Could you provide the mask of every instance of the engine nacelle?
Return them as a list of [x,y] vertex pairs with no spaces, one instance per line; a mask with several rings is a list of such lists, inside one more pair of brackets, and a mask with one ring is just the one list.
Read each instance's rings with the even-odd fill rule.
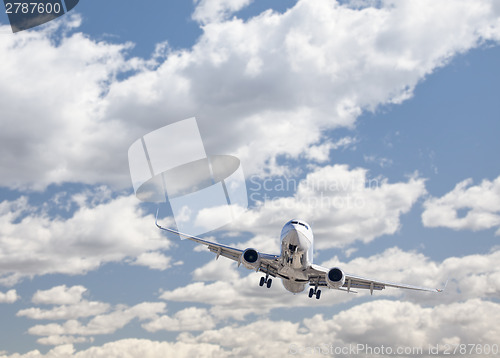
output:
[[345,282],[345,276],[344,272],[340,269],[336,267],[335,267],[331,269],[327,272],[326,279],[329,288],[335,288],[335,289],[339,288],[343,286]]
[[251,269],[256,269],[260,267],[260,254],[255,249],[249,248],[242,253],[241,260],[241,262],[246,268]]

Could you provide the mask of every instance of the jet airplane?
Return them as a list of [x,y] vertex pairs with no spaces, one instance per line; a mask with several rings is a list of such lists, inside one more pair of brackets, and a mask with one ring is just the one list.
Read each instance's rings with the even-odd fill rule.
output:
[[280,237],[281,241],[281,255],[276,255],[261,253],[251,247],[243,250],[209,241],[171,229],[162,227],[158,223],[158,212],[156,219],[156,226],[165,231],[178,235],[182,238],[191,240],[200,244],[207,246],[210,251],[216,254],[216,260],[221,256],[237,261],[239,267],[242,263],[246,268],[266,274],[260,280],[259,285],[271,288],[272,278],[281,278],[284,288],[293,293],[298,293],[304,291],[308,283],[310,287],[308,297],[319,299],[323,287],[357,293],[354,289],[368,289],[370,293],[390,287],[433,292],[442,292],[442,289],[438,289],[395,283],[363,277],[345,272],[340,267],[327,268],[313,263],[313,247],[314,237],[310,226],[302,220],[291,220],[283,226]]

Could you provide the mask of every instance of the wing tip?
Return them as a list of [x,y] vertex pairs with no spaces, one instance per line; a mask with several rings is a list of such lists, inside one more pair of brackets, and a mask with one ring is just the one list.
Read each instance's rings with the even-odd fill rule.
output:
[[155,219],[155,224],[158,229],[162,230],[175,234],[177,234],[181,240],[184,240],[186,237],[183,236],[187,235],[179,232],[178,231],[163,227],[159,224],[158,223],[159,207],[158,207],[156,212]]
[[444,292],[446,288],[449,281],[449,280],[448,278],[444,285],[442,289],[437,288],[436,290],[439,294],[440,293]]
[[163,229],[158,223],[159,208],[158,206],[156,213],[155,220],[155,225],[158,227],[156,228]]

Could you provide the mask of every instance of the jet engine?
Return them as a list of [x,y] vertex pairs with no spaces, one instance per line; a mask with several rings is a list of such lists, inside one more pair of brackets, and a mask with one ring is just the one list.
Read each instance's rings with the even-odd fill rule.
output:
[[336,267],[335,267],[331,269],[327,272],[326,279],[329,288],[335,288],[335,289],[339,288],[343,286],[345,282],[345,276],[344,272],[340,269]]
[[260,255],[255,249],[249,248],[242,253],[241,258],[241,262],[246,268],[251,269],[256,269],[260,267]]

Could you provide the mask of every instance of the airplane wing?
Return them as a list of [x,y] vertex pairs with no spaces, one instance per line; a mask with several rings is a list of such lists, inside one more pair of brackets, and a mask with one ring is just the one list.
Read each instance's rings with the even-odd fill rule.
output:
[[[414,290],[433,292],[442,292],[442,289],[429,288],[405,284],[401,284],[373,279],[351,274],[345,273],[345,283],[337,289],[348,291],[346,292],[356,292],[351,289],[369,289],[372,295],[374,290],[382,290],[388,287],[400,288]],[[310,269],[309,282],[310,286],[325,287],[330,288],[326,280],[326,276],[330,269],[317,265],[312,264]]]
[[[182,238],[188,239],[197,243],[207,246],[210,251],[216,254],[216,260],[221,256],[231,259],[238,262],[238,267],[242,262],[242,255],[245,250],[239,249],[213,242],[194,236],[182,233],[178,231],[160,226],[156,217],[155,225],[160,229],[178,235]],[[276,278],[278,267],[278,262],[279,256],[275,255],[260,253],[259,251],[260,259],[260,264],[258,267],[254,268],[256,272],[262,272]]]

